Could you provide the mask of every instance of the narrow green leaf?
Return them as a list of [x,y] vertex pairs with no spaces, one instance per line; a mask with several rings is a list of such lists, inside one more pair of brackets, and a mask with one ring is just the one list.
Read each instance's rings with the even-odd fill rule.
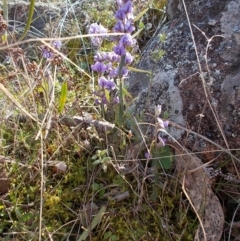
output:
[[110,102],[110,92],[106,89],[103,91],[105,92],[105,96],[107,101]]
[[149,71],[135,68],[131,67],[128,67],[128,69],[135,72],[144,73],[151,75],[152,73]]
[[131,36],[133,37],[131,38],[134,38],[138,36],[143,30],[145,28],[141,28]]
[[145,9],[141,12],[134,18],[134,22],[138,21],[149,9],[150,8],[147,8]]
[[172,156],[171,150],[169,146],[164,146],[166,147],[162,147],[161,150],[159,157],[160,157],[160,162],[163,168],[166,169],[170,169],[172,166],[173,158],[173,154]]
[[86,230],[83,232],[78,240],[79,241],[85,240],[89,235],[90,231],[98,224],[100,223],[103,215],[106,210],[106,206],[102,206],[98,213],[96,215],[93,219],[91,223],[88,227],[87,230]]
[[141,20],[138,27],[141,29],[143,29],[145,26],[143,22]]
[[34,14],[34,10],[35,0],[30,0],[30,3],[28,15],[27,23],[25,27],[24,32],[20,38],[19,41],[22,41],[26,36],[31,24],[33,15]]
[[123,95],[124,97],[127,96],[131,98],[132,98],[131,94],[127,91],[127,89],[123,87],[122,90]]
[[67,82],[65,81],[62,85],[60,98],[59,103],[58,111],[61,113],[65,105],[67,97]]

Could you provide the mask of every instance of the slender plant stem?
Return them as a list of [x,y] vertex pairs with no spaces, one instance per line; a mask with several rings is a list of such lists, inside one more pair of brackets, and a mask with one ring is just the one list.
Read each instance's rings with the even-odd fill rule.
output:
[[[3,15],[4,19],[6,22],[7,24],[8,22],[8,3],[7,5],[8,1],[7,0],[3,0]],[[5,32],[2,38],[2,39],[4,43],[7,42],[7,30],[5,30]]]
[[122,70],[124,66],[125,62],[125,57],[127,56],[123,55],[121,58],[121,59],[118,70],[118,75],[120,79],[119,84],[119,97],[120,101],[119,110],[119,126],[121,127],[123,124],[124,106],[123,89],[123,85]]

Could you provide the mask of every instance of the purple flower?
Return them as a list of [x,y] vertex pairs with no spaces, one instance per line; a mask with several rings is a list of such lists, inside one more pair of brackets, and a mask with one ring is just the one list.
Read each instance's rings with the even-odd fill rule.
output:
[[123,23],[123,22],[118,20],[113,29],[114,32],[124,32],[124,28],[125,30]]
[[119,45],[114,46],[113,50],[115,51],[113,52],[120,56],[123,56],[126,52],[126,51],[123,45],[121,44],[117,44]]
[[120,60],[120,56],[116,54],[113,52],[108,52],[107,54],[107,58],[106,59],[111,62],[119,62]]
[[103,76],[102,75],[99,79],[98,83],[101,88],[104,88],[110,91],[111,90],[115,89],[115,84],[112,79],[109,80],[107,79]]
[[108,102],[106,97],[105,94],[102,98],[102,103],[104,104],[108,104]]
[[101,62],[97,62],[93,65],[91,65],[91,69],[94,71],[95,71],[99,73],[104,73],[108,68],[106,65]]
[[110,61],[107,65],[106,63],[107,69],[107,70],[109,73],[112,69],[112,63]]
[[125,59],[125,64],[127,65],[131,64],[134,59],[134,57],[128,52],[126,52]]
[[125,14],[132,14],[133,12],[132,2],[131,1],[127,1],[121,9],[122,9],[122,12],[123,10]]
[[[119,76],[119,75],[118,71],[119,72],[118,68],[114,68],[116,69],[112,69],[109,74],[110,77],[115,77]],[[121,72],[120,75],[121,76],[127,76],[128,75],[128,71],[126,67],[123,67]]]
[[102,54],[98,52],[95,56],[94,54],[94,61],[97,62],[102,62],[104,60]]
[[117,0],[117,5],[118,3],[119,8],[123,6],[125,3],[129,1],[130,0]]
[[113,78],[118,76],[118,71],[117,73],[118,69],[116,68],[112,69],[109,73],[109,75],[112,79]]
[[145,158],[148,159],[149,159],[153,156],[148,152],[145,153]]
[[[97,23],[93,23],[92,25],[91,23],[88,33],[91,34],[100,34],[107,33],[107,29],[105,28],[100,24],[98,25]],[[94,36],[95,37],[91,37],[91,39],[92,43],[96,46],[100,46],[100,45],[102,42],[102,37]]]
[[[128,75],[128,71],[126,67],[123,67],[120,75],[123,76],[127,76]],[[117,69],[117,71],[118,71],[118,70]]]
[[98,81],[98,83],[101,88],[105,88],[106,84],[108,80],[103,76],[101,76]]
[[95,99],[94,103],[95,101],[95,105],[100,105],[102,103],[98,100],[100,99]]
[[[109,100],[105,97],[106,90],[110,91],[115,89],[116,85],[112,78],[120,77],[120,78],[124,77],[128,75],[128,70],[125,66],[132,63],[134,58],[130,53],[126,52],[126,48],[134,45],[136,41],[132,38],[131,33],[135,29],[133,25],[133,6],[132,1],[128,0],[117,0],[118,9],[115,15],[117,21],[113,29],[114,32],[118,32],[125,33],[123,36],[119,36],[110,38],[110,40],[116,42],[116,44],[113,48],[113,52],[105,52],[97,53],[94,57],[95,64],[91,66],[93,71],[97,71],[100,75],[98,82],[100,89],[101,95],[96,95],[100,98],[96,103],[108,104]],[[107,30],[100,24],[95,23],[90,25],[89,34],[94,34],[107,33]],[[94,45],[99,46],[102,41],[102,37],[92,36],[91,38]],[[121,66],[121,73],[119,73],[119,67],[114,67],[118,64],[115,63],[120,63],[122,55],[124,60],[125,59],[123,68]],[[117,96],[110,99],[115,103],[119,103],[120,101],[119,97]]]
[[110,91],[114,89],[115,89],[115,82],[114,84],[113,80],[108,80],[105,85],[105,88]]
[[133,27],[133,23],[132,19],[131,19],[127,20],[127,22],[125,24],[125,25],[124,29],[126,33],[132,33],[135,29],[134,25]]
[[123,21],[126,17],[126,15],[124,11],[125,10],[120,9],[116,12],[115,17],[118,21],[119,20]]
[[102,42],[102,38],[100,37],[91,37],[91,42],[92,40],[93,45],[98,46],[100,46]]
[[53,56],[53,52],[51,52],[51,50],[45,47],[42,48],[42,53],[43,57],[47,59],[51,59]]
[[54,40],[52,44],[54,48],[58,49],[59,51],[60,49],[62,44],[60,40]]
[[131,35],[128,33],[124,35],[121,37],[121,38],[119,43],[125,47],[125,48],[129,46],[132,46],[135,42]]
[[98,25],[97,23],[93,23],[92,25],[91,23],[88,33],[91,34],[96,34],[107,33],[107,29],[105,28],[100,24]]
[[117,3],[119,8],[123,6],[124,2],[121,0],[117,0]]
[[164,126],[166,128],[167,128],[169,124],[169,121],[167,120],[162,122],[164,123]]

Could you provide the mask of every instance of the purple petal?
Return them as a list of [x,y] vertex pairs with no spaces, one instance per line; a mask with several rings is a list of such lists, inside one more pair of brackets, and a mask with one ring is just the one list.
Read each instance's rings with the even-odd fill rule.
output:
[[107,70],[107,66],[101,62],[97,62],[93,65],[91,65],[91,69],[94,71],[98,72],[99,73],[103,73]]
[[167,128],[169,124],[169,121],[163,121],[165,129],[166,128]]
[[145,158],[148,159],[149,159],[153,156],[148,152],[145,153]]
[[100,46],[102,42],[102,38],[100,37],[91,37],[92,44],[95,46]]
[[100,24],[99,25],[99,33],[103,33],[101,34],[106,33],[109,31],[107,29]]
[[[132,33],[135,29],[134,25],[133,27],[133,22],[130,18],[130,20],[127,20],[126,24],[125,22],[125,32],[128,33]],[[122,32],[124,32],[123,30]]]
[[110,77],[112,78],[117,77],[118,73],[118,69],[116,68],[112,69],[109,73],[109,77]]
[[102,62],[103,60],[102,54],[98,52],[95,56],[94,54],[94,61],[97,62]]
[[103,76],[101,76],[98,81],[98,83],[101,88],[105,88],[106,84],[108,80]]
[[56,49],[60,50],[62,44],[60,40],[54,40],[52,44]]
[[[99,25],[96,23],[94,23],[90,25],[88,33],[91,34],[96,34],[107,33],[107,29],[105,28],[100,24]],[[104,37],[91,37],[91,39],[92,43],[96,46],[99,46],[102,42],[102,38]]]
[[42,53],[43,57],[47,59],[51,59],[53,56],[53,54],[50,50],[42,49]]
[[114,32],[124,32],[124,27],[123,22],[119,20],[119,22],[118,20],[113,29]]
[[131,46],[135,43],[135,42],[131,35],[129,33],[124,35],[123,35],[120,40],[120,45],[121,43],[124,47]]
[[123,45],[119,44],[113,48],[115,54],[120,55],[118,56],[123,56],[126,52],[126,51]]
[[123,21],[126,17],[126,16],[125,12],[121,9],[120,9],[116,12],[115,17],[117,20],[122,20]]
[[113,80],[108,80],[105,85],[105,87],[107,90],[111,90],[115,89],[115,82],[114,84]]
[[88,33],[90,34],[94,34],[107,33],[107,29],[102,26],[101,24],[94,23],[90,25]]
[[111,62],[110,61],[107,65],[106,63],[107,69],[106,71],[110,72],[111,71],[113,67]]
[[108,61],[113,62],[119,62],[120,60],[120,56],[116,54],[113,52],[108,52],[107,59]]
[[128,71],[126,67],[123,67],[121,72],[121,76],[127,76],[128,75]]
[[117,0],[117,3],[119,8],[123,6],[123,4],[124,4],[122,0]]
[[101,101],[100,103],[99,99],[95,99],[95,101],[94,99],[95,105],[100,105]]
[[122,9],[125,13],[126,14],[133,13],[132,1],[131,3],[131,1],[127,1],[122,8]]
[[125,59],[125,64],[128,65],[132,63],[134,59],[134,57],[128,52],[126,52]]
[[104,104],[108,104],[108,102],[106,96],[103,96],[102,99],[102,103]]

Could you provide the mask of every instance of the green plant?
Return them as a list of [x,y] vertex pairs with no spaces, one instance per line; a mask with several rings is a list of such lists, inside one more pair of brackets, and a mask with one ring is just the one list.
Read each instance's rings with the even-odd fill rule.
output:
[[111,157],[108,157],[107,155],[108,151],[106,150],[97,150],[97,152],[93,157],[92,155],[92,159],[95,161],[91,164],[94,165],[102,164],[102,167],[105,173],[107,170],[107,166],[110,161],[111,161]]

